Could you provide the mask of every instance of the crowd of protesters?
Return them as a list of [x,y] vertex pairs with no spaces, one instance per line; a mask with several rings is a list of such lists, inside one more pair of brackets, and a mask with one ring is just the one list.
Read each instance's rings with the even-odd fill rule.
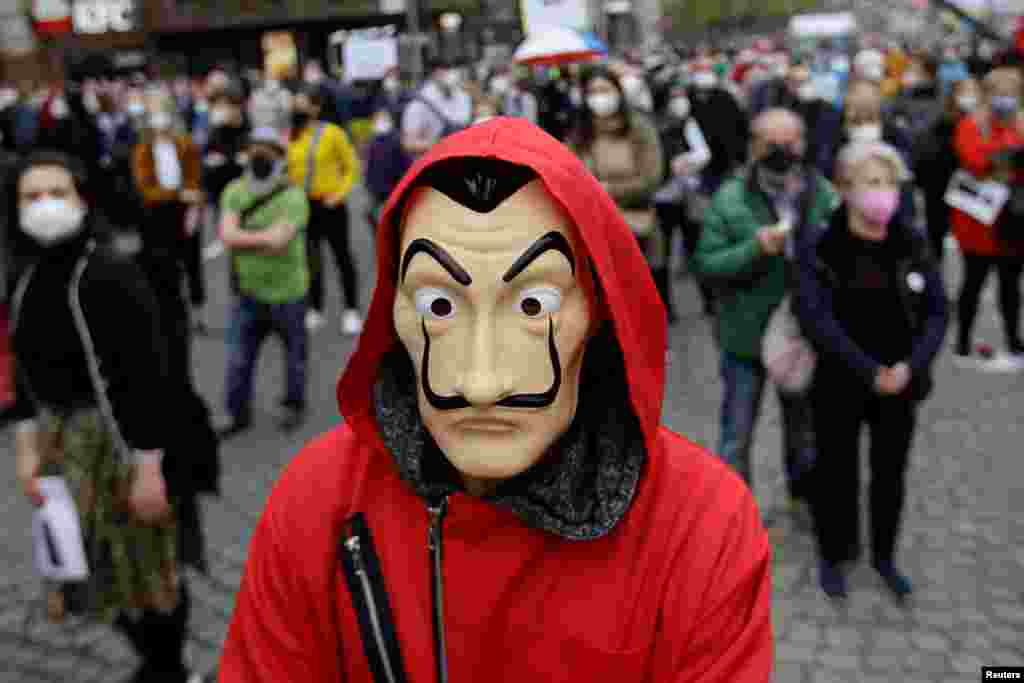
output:
[[[0,130],[8,203],[4,229],[3,289],[17,369],[17,401],[7,414],[18,421],[18,475],[27,495],[38,500],[37,476],[60,466],[82,479],[100,463],[106,480],[134,482],[125,495],[137,521],[129,538],[110,531],[126,502],[105,496],[89,502],[90,523],[106,545],[110,579],[96,597],[64,593],[67,610],[92,609],[114,620],[144,658],[138,680],[190,681],[180,655],[189,596],[176,564],[204,564],[196,495],[216,491],[216,443],[250,429],[254,373],[262,341],[272,332],[284,340],[287,373],[279,425],[289,432],[304,423],[309,336],[326,325],[324,241],[334,257],[343,304],[337,330],[359,336],[363,325],[356,258],[349,243],[352,220],[375,222],[383,204],[414,161],[447,135],[497,116],[524,117],[567,145],[602,184],[633,231],[663,299],[669,324],[677,324],[672,287],[679,269],[693,275],[720,354],[722,397],[718,453],[752,486],[757,422],[766,383],[776,384],[782,412],[785,483],[793,515],[810,516],[819,553],[821,589],[832,598],[845,598],[847,566],[859,558],[859,433],[870,429],[871,562],[896,598],[914,590],[896,561],[906,472],[920,405],[932,392],[931,365],[943,346],[948,317],[955,320],[954,362],[986,373],[1024,371],[1020,292],[1024,254],[1024,120],[1024,78],[1012,56],[982,62],[954,44],[926,51],[898,44],[843,50],[827,45],[803,52],[759,44],[757,48],[662,53],[559,68],[432,62],[424,84],[403,83],[397,70],[369,86],[352,87],[309,63],[301,80],[221,68],[199,77],[156,80],[141,76],[0,85]],[[214,418],[192,385],[191,338],[204,327],[203,245],[220,240],[231,260],[232,303],[223,407]],[[976,342],[973,329],[987,275],[996,271],[1005,351]],[[814,364],[809,377],[793,379],[799,368],[765,360],[783,315],[797,332],[790,339]],[[959,183],[990,183],[1006,194],[993,215],[953,199]],[[960,290],[948,296],[943,271],[955,243],[965,266]],[[142,247],[132,261],[114,253],[110,236],[136,230]],[[156,423],[148,406],[157,386],[176,399],[162,411],[182,420]],[[351,217],[348,198],[361,183],[369,195],[369,215]],[[675,260],[676,232],[681,234],[686,263]]]

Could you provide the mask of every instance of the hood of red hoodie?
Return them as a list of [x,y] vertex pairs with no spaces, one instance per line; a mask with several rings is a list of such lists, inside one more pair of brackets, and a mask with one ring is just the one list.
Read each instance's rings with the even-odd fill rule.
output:
[[338,384],[337,393],[341,414],[361,439],[385,449],[376,417],[374,391],[385,356],[401,345],[393,321],[397,265],[402,199],[425,170],[439,161],[459,157],[491,157],[534,169],[551,196],[571,216],[603,291],[605,318],[621,351],[626,395],[648,452],[655,448],[663,400],[666,339],[665,313],[647,263],[628,224],[624,220],[615,203],[592,174],[568,148],[536,126],[522,119],[501,117],[477,125],[442,140],[412,166],[386,202],[377,230],[377,283],[358,346]]

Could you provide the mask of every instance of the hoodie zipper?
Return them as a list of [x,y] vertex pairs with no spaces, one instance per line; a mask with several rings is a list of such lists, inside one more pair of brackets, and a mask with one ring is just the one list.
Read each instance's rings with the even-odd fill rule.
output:
[[427,508],[430,521],[428,532],[428,548],[431,571],[434,642],[437,683],[448,683],[449,679],[448,664],[446,652],[446,637],[444,613],[443,544],[443,523],[448,507],[448,499],[445,495],[435,503],[428,504]]
[[347,521],[342,544],[342,564],[357,615],[366,655],[377,683],[404,683],[407,679],[403,664],[394,622],[379,563],[365,519],[360,512]]

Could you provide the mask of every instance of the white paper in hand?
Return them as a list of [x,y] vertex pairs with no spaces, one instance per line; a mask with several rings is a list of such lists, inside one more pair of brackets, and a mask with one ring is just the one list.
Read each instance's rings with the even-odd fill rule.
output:
[[64,479],[60,477],[42,477],[38,480],[41,493],[46,502],[35,514],[32,527],[36,569],[40,576],[57,581],[83,581],[89,574],[77,509]]

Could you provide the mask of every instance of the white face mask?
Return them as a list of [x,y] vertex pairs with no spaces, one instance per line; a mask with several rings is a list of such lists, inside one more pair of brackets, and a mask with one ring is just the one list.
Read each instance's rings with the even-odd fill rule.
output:
[[797,93],[798,99],[805,102],[810,101],[816,98],[816,88],[811,82],[805,82],[798,88]]
[[842,57],[831,60],[830,67],[832,71],[840,73],[845,73],[849,71],[850,66],[848,58]]
[[83,96],[83,104],[88,112],[94,114],[98,112],[100,108],[98,97],[95,93],[88,93]]
[[394,92],[398,90],[400,85],[398,79],[394,77],[388,77],[383,80],[383,88],[389,92]]
[[12,90],[5,90],[0,93],[0,109],[5,109],[15,103],[18,98],[17,92]]
[[975,111],[978,105],[978,98],[973,95],[961,95],[956,98],[957,106],[962,112],[969,113]]
[[33,202],[21,211],[20,226],[24,232],[41,245],[48,246],[70,238],[81,230],[85,215],[85,210],[64,199],[46,197]]
[[569,98],[574,107],[578,107],[582,105],[582,97],[581,92],[579,88],[574,86],[575,87],[570,88],[569,94]]
[[630,91],[642,90],[645,84],[640,78],[635,75],[627,75],[622,78],[622,85],[624,90]]
[[443,84],[449,88],[454,89],[460,86],[462,79],[459,70],[448,70],[443,73],[441,79]]
[[587,104],[596,116],[609,116],[617,112],[620,103],[620,99],[617,93],[607,92],[609,93],[600,93],[587,96]]
[[394,128],[392,121],[388,118],[377,118],[374,123],[374,132],[379,135],[389,134]]
[[230,113],[222,107],[215,107],[210,114],[210,123],[214,126],[221,126],[227,123],[230,117]]
[[127,108],[128,113],[133,116],[142,116],[145,112],[145,108],[143,104],[136,102],[132,102],[134,103],[129,104]]
[[60,119],[66,118],[69,114],[69,109],[66,101],[63,97],[59,97],[52,101],[51,112],[54,117]]
[[876,142],[882,140],[882,128],[881,124],[876,123],[874,124],[865,124],[851,127],[848,132],[851,142]]
[[694,75],[693,82],[697,88],[706,90],[712,88],[716,85],[716,76],[710,72],[703,71]]
[[491,82],[491,88],[494,93],[498,95],[504,95],[511,89],[511,81],[506,77],[496,77]]
[[691,107],[689,99],[684,96],[675,96],[669,102],[668,110],[670,114],[678,119],[685,119],[690,115]]
[[862,76],[867,80],[875,82],[881,82],[884,78],[884,70],[881,65],[871,64],[864,67],[862,71]]
[[170,129],[173,123],[172,117],[166,112],[160,111],[152,114],[150,118],[150,126],[153,130],[160,131],[166,131]]

